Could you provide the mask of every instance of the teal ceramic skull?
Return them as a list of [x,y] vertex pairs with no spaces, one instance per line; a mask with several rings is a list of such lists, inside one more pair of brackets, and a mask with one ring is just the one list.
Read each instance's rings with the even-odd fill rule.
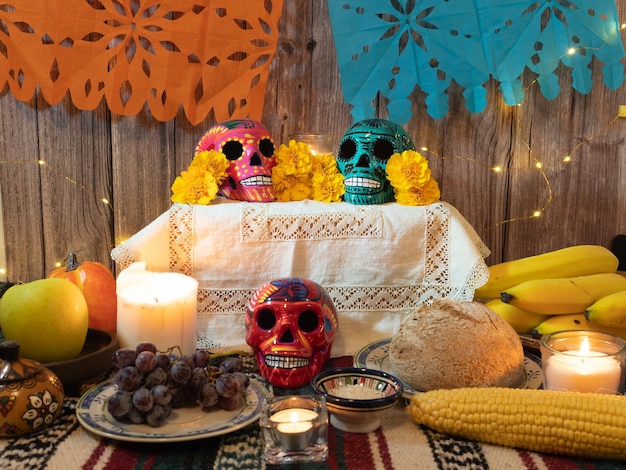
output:
[[344,176],[344,184],[345,188],[344,201],[360,205],[381,204],[395,200],[393,188],[386,177],[386,168],[389,158],[395,153],[400,153],[406,150],[415,150],[414,143],[402,127],[388,120],[374,118],[357,122],[346,131],[340,143],[337,158],[338,169]]

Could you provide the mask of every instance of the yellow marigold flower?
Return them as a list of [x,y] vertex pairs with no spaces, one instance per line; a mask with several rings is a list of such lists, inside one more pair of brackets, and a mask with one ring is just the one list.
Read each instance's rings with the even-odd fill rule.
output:
[[171,187],[172,191],[171,201],[184,204],[209,204],[216,197],[218,190],[218,185],[213,175],[206,172],[198,166],[190,166],[188,170],[181,172],[181,175],[177,177]]
[[288,145],[282,144],[279,147],[275,152],[277,166],[281,165],[286,168],[288,173],[292,174],[301,173],[309,173],[311,170],[311,152],[308,144],[293,140],[290,140]]
[[337,164],[335,157],[331,154],[315,154],[312,159],[312,171],[313,175],[322,174],[329,175],[333,175],[338,173],[338,169]]
[[340,172],[333,175],[328,175],[318,174],[313,176],[312,181],[313,182],[312,195],[313,199],[318,201],[330,203],[331,202],[339,202],[345,191],[345,187],[343,183],[344,177]]
[[224,154],[215,150],[210,150],[206,151],[202,151],[195,154],[190,166],[190,167],[198,167],[203,171],[213,175],[218,185],[220,185],[227,175],[227,171],[230,165],[230,163]]
[[394,190],[398,204],[416,206],[431,204],[440,200],[440,191],[437,181],[431,178],[424,183],[424,185],[411,187],[407,190],[394,188]]
[[286,202],[291,201],[298,201],[306,199],[311,195],[311,188],[308,173],[298,174],[293,174],[285,171],[285,169],[280,165],[276,165],[272,171],[272,181],[278,201]]
[[393,154],[388,161],[386,169],[388,179],[394,188],[406,190],[412,187],[418,187],[422,185],[431,178],[431,172],[428,165],[428,161],[418,152],[414,150],[407,150],[399,154]]

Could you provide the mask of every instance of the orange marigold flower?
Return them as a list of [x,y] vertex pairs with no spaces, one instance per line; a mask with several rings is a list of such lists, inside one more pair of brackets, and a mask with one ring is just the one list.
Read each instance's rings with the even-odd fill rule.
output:
[[431,178],[421,185],[412,187],[406,190],[394,188],[394,190],[398,204],[416,206],[431,204],[440,200],[440,191],[437,181]]
[[171,188],[172,192],[171,201],[184,204],[197,204],[208,205],[216,197],[219,187],[213,175],[205,171],[199,166],[190,166],[188,170],[181,172],[181,176],[177,176]]

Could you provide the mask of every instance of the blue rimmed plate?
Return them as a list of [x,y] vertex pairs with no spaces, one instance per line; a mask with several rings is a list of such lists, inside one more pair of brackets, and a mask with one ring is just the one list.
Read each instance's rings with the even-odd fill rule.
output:
[[88,430],[98,435],[117,440],[137,442],[169,442],[186,441],[223,435],[241,429],[259,419],[263,400],[269,396],[269,392],[262,384],[255,380],[251,380],[245,394],[245,404],[240,410],[230,411],[219,409],[204,411],[199,407],[186,407],[173,410],[163,426],[155,428],[145,424],[133,424],[119,421],[112,417],[106,409],[107,399],[117,391],[117,385],[111,381],[104,382],[91,389],[82,396],[77,405],[76,410],[78,421]]
[[[396,375],[390,362],[389,353],[391,338],[386,338],[371,343],[362,348],[354,357],[354,366],[380,370]],[[537,389],[543,388],[543,374],[541,366],[541,358],[525,350],[524,367],[525,376],[518,388]],[[403,396],[407,397],[417,392],[414,389],[406,384],[404,384],[405,391]]]

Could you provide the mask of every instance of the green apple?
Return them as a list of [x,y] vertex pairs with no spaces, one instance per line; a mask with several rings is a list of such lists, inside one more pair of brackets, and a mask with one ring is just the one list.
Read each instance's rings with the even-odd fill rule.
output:
[[86,339],[89,318],[87,303],[81,290],[69,280],[58,278],[46,278],[10,287],[0,299],[0,327],[6,340],[17,340],[20,344],[20,356],[43,363],[63,361],[75,358],[81,351]]

